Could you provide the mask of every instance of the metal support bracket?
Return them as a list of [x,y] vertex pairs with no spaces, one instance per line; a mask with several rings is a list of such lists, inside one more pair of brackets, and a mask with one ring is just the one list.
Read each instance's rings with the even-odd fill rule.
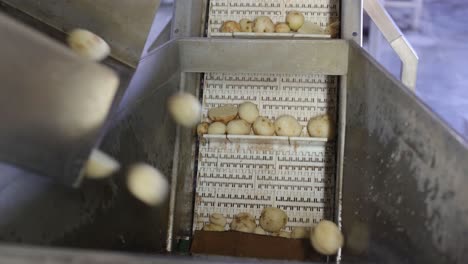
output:
[[364,0],[363,5],[364,9],[377,26],[398,56],[402,62],[401,81],[411,90],[415,91],[417,75],[417,71],[419,58],[411,45],[404,36],[396,24],[378,0]]

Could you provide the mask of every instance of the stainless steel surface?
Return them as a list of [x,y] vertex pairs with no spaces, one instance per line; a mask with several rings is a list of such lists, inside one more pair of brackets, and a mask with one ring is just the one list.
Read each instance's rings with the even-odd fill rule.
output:
[[414,91],[416,86],[418,63],[419,58],[412,46],[403,35],[396,24],[391,17],[386,11],[382,4],[377,0],[364,0],[363,5],[364,9],[369,16],[382,33],[391,46],[399,57],[402,62],[401,79],[404,84]]
[[364,51],[355,45],[350,45],[350,65],[360,65],[360,67],[350,67],[347,80],[346,129],[343,184],[343,227],[347,237],[347,244],[343,256],[344,260],[358,259],[386,263],[464,263],[468,257],[468,245],[465,240],[468,229],[468,198],[466,190],[468,183],[468,144],[433,113],[409,90],[396,80]]
[[284,73],[307,74],[342,75],[347,73],[347,42],[342,40],[291,40],[286,42],[281,40],[257,40],[211,39],[187,39],[177,41],[178,49],[179,61],[182,72],[218,72],[243,73],[247,72],[254,73]]
[[[309,41],[293,40],[286,42],[279,40],[236,40],[214,39],[194,38],[173,40],[147,54],[141,61],[143,65],[139,66],[120,104],[118,116],[122,117],[129,111],[131,111],[132,105],[144,99],[144,94],[152,89],[148,87],[157,87],[167,81],[168,77],[179,71],[187,73],[214,72],[238,72],[275,73],[293,73],[298,74],[317,73],[329,75],[342,75],[347,73],[347,42],[342,40],[317,40]],[[284,63],[289,60],[295,63]],[[197,90],[191,86],[191,91]]]
[[102,130],[115,96],[119,82],[117,76],[107,68],[80,58],[58,43],[26,27],[3,15],[0,15],[0,33],[3,38],[0,54],[2,61],[0,68],[3,83],[0,92],[0,119],[5,126],[0,131],[0,160],[17,165],[69,185],[76,184],[83,165],[91,150],[102,136]]
[[[346,74],[347,45],[345,41],[335,40],[293,41],[284,42],[280,40],[220,40],[208,39],[206,40],[189,40],[181,41],[179,48],[182,70],[188,72],[237,72],[274,73],[290,73],[303,74],[312,73],[330,75],[339,75]],[[291,61],[291,63],[284,63],[287,61]]]
[[[347,78],[349,78],[345,75],[339,77],[338,104],[338,109],[336,127],[337,125],[336,152],[336,178],[334,204],[335,211],[334,212],[334,219],[340,228],[342,228],[343,192],[343,177],[344,173],[343,169],[344,151],[345,142],[346,124],[346,110],[347,100],[346,96],[347,86]],[[339,250],[337,256],[337,260],[341,262],[342,250]]]
[[362,6],[363,4],[362,0],[341,0],[341,21],[340,25],[341,27],[341,38],[354,41],[360,45],[362,45],[363,32],[362,27],[363,29],[363,10]]
[[[168,250],[178,254],[177,240],[185,241],[190,236],[193,208],[195,135],[191,129],[177,128],[168,115],[165,105],[166,98],[180,89],[199,95],[200,72],[207,71],[311,73],[341,74],[339,126],[338,144],[344,144],[338,154],[338,183],[342,181],[342,193],[338,188],[335,202],[339,205],[339,197],[343,195],[343,206],[337,207],[336,218],[343,211],[342,223],[347,240],[347,247],[343,253],[344,260],[385,262],[404,261],[444,263],[444,256],[463,257],[465,247],[462,236],[467,218],[460,201],[466,201],[462,189],[467,181],[460,176],[455,180],[452,175],[467,175],[466,146],[426,109],[397,81],[393,79],[358,47],[351,45],[351,52],[346,41],[224,40],[193,39],[173,41],[161,46],[159,42],[149,48],[147,56],[138,67],[114,119],[115,124],[103,141],[102,148],[122,162],[124,170],[113,178],[102,182],[85,181],[80,190],[72,190],[43,181],[39,178],[7,171],[0,188],[0,223],[0,237],[2,241],[21,243],[153,253]],[[15,248],[0,246],[0,261],[26,263],[41,260],[57,263],[73,261],[77,263],[163,263],[198,262],[199,258],[134,257],[129,255],[78,251],[58,251],[47,249]],[[148,208],[130,196],[125,187],[125,167],[136,161],[148,162],[161,169],[172,182],[172,197],[161,208]],[[201,36],[206,2],[200,0],[176,2],[177,7],[172,36]],[[200,262],[237,262],[246,260],[217,258]],[[430,155],[436,157],[433,167],[423,164]],[[358,11],[355,7],[346,8],[347,1],[343,1],[343,13]],[[358,21],[358,16],[343,16],[343,21]],[[343,35],[351,33],[344,24]],[[399,157],[390,155],[397,148]],[[443,199],[447,200],[447,208],[442,208]],[[361,34],[353,37],[358,43]],[[444,196],[441,191],[450,189]]]
[[[125,182],[125,169],[110,180],[100,181],[85,180],[79,189],[71,189],[65,186],[56,184],[44,178],[26,171],[4,164],[0,164],[0,216],[0,241],[5,242],[66,247],[116,250],[138,252],[159,252],[163,247],[164,240],[161,221],[164,217],[164,208],[160,209],[148,208],[135,199],[126,191]],[[8,14],[60,42],[65,42],[65,34],[7,5],[0,4],[0,11]],[[123,64],[112,58],[108,58],[102,62],[117,72],[121,81],[115,102],[119,101],[133,73],[133,68]],[[28,261],[32,259],[23,255],[17,257],[23,261]],[[114,127],[110,123],[107,129]],[[134,160],[143,160],[143,158],[134,158]],[[37,262],[36,257],[32,262]]]
[[[186,242],[192,236],[193,203],[194,204],[195,161],[193,158],[196,154],[197,149],[196,144],[196,138],[191,130],[185,129],[179,129],[177,135],[178,149],[174,150],[180,154],[173,161],[178,163],[173,172],[172,190],[176,192],[171,194],[172,199],[170,206],[170,219],[168,224],[167,241],[166,250],[172,252],[176,250],[177,244]],[[171,34],[172,38],[195,37],[203,37],[205,30],[205,22],[207,15],[208,0],[186,0],[175,2],[175,12]],[[200,87],[201,73],[187,73],[182,73],[180,89],[196,94],[200,92]]]
[[[192,257],[174,256],[152,255],[142,255],[108,252],[89,251],[81,250],[59,249],[31,247],[20,247],[8,245],[0,246],[0,259],[2,263],[21,264],[67,264],[71,263],[76,264],[167,264],[193,264],[216,263],[233,264],[266,263],[279,264],[283,263],[294,264],[299,264],[305,262],[289,261],[276,261],[272,260],[264,261],[256,259],[240,258],[213,256],[200,256]],[[366,262],[351,262],[355,264],[362,264]]]
[[175,12],[171,35],[171,39],[193,37],[202,37],[204,34],[206,14],[206,10],[208,5],[208,0],[175,0]]
[[98,34],[111,44],[112,51],[112,55],[124,62],[130,65],[135,66],[140,58],[143,49],[157,10],[159,6],[160,0],[141,0],[135,1],[121,0],[105,1],[83,0],[63,1],[53,0],[1,0],[58,29],[66,32],[77,27],[85,28]]
[[[169,207],[169,215],[166,250],[171,253],[175,244],[187,237],[191,237],[192,226],[193,208],[194,195],[195,159],[193,158],[196,154],[196,138],[192,130],[178,127],[176,134],[176,141],[174,153],[174,162],[172,174],[171,197]],[[199,87],[200,81],[199,74],[191,73],[182,73],[180,83],[180,90],[194,94],[198,97],[200,92]]]
[[145,46],[142,53],[141,57],[145,57],[149,50],[150,51],[162,45],[170,39],[173,17],[174,19],[175,5],[174,0],[162,0],[157,11],[153,22],[150,30],[148,36]]

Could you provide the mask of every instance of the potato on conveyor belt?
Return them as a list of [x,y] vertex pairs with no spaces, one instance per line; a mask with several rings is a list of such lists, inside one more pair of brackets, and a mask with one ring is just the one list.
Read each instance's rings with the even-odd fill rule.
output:
[[287,214],[282,210],[278,208],[272,207],[267,207],[269,208],[264,208],[261,214],[259,224],[260,222],[260,225],[265,231],[274,233],[278,233],[280,232],[282,228],[284,228],[287,223],[288,219]]
[[235,119],[238,114],[238,107],[234,105],[228,104],[229,105],[225,105],[209,109],[208,112],[208,116],[212,121],[217,122],[221,122],[225,124],[234,119]]
[[227,223],[227,219],[221,214],[217,213],[214,213],[210,215],[209,219],[210,223],[220,226],[224,227]]
[[203,135],[208,133],[208,129],[210,124],[206,122],[201,122],[203,123],[198,124],[197,129],[197,135],[199,136],[203,136]]
[[308,132],[311,137],[332,138],[334,137],[334,127],[333,123],[331,119],[328,115],[320,115],[309,120],[307,127]]
[[220,226],[212,223],[209,223],[205,225],[204,224],[203,231],[210,231],[221,232],[225,231],[224,226]]
[[259,115],[259,111],[257,105],[251,102],[243,102],[245,103],[240,104],[238,108],[238,112],[239,116],[242,120],[244,120],[249,123],[253,123]]
[[222,26],[221,28],[221,32],[225,33],[240,32],[241,30],[241,26],[235,21],[225,21]]
[[301,28],[304,23],[305,19],[304,15],[301,12],[297,11],[291,11],[287,14],[286,21],[289,26],[291,30],[296,31],[300,28]]
[[210,124],[208,128],[208,134],[212,134],[219,135],[226,134],[226,125],[224,123],[220,122],[215,122],[211,124]]
[[255,229],[257,226],[255,222],[255,219],[251,214],[247,213],[240,213],[235,216],[230,225],[231,229],[231,230],[236,231],[247,233],[252,233],[256,230]]
[[226,131],[228,135],[249,135],[251,131],[251,125],[247,122],[243,120],[232,120],[227,124]]
[[292,230],[291,234],[291,238],[295,239],[299,239],[308,238],[310,233],[308,228],[302,227],[293,227]]
[[253,31],[257,33],[272,33],[275,31],[275,27],[274,24],[270,18],[266,16],[259,16],[254,20],[254,24]]
[[278,136],[283,136],[294,137],[300,136],[302,132],[302,127],[297,120],[293,117],[289,115],[284,115],[277,118],[274,124],[275,126],[275,131]]
[[252,32],[253,30],[253,21],[252,21],[248,19],[241,19],[239,23],[240,25],[241,32]]
[[265,117],[258,117],[253,124],[252,129],[253,127],[253,130],[256,135],[269,136],[273,136],[275,133],[275,127],[273,122],[267,118]]

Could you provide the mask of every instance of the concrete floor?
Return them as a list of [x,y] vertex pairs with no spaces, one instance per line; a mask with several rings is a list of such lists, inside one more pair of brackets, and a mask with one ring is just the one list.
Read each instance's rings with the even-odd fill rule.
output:
[[[417,95],[436,113],[468,141],[468,20],[468,0],[425,0],[423,14],[420,28],[416,30],[404,30],[405,35],[414,47],[420,58],[417,86]],[[390,71],[398,77],[401,63],[388,44],[382,41],[383,45],[378,60]],[[409,19],[403,12],[395,10],[388,10],[401,26],[405,27],[405,21]]]

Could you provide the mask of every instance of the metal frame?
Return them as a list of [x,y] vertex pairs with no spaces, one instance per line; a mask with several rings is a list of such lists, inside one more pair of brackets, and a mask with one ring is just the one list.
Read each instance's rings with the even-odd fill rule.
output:
[[419,58],[409,42],[407,40],[382,5],[378,0],[364,0],[363,5],[364,9],[383,34],[386,39],[390,44],[399,57],[402,62],[401,81],[412,90],[415,91],[417,75],[418,62]]
[[363,10],[362,6],[363,4],[362,0],[342,0],[340,5],[341,17],[341,38],[344,39],[351,40],[355,41],[358,45],[362,45],[362,32],[363,14]]

